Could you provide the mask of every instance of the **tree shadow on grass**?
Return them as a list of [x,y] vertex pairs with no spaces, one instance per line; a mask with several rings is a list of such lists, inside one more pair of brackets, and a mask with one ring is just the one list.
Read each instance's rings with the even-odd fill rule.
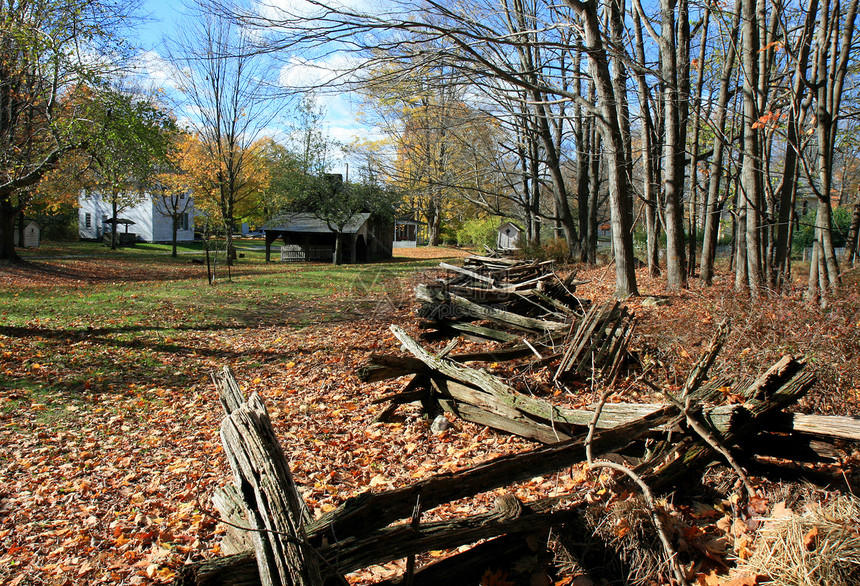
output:
[[[170,257],[154,259],[145,259],[130,257],[106,257],[70,257],[53,259],[49,261],[41,262],[26,260],[16,263],[0,263],[0,283],[47,286],[117,283],[134,283],[158,281],[167,282],[186,280],[198,280],[205,283],[209,281],[205,265],[193,264],[190,258],[182,262]],[[231,268],[229,276],[233,279],[265,275],[277,274],[272,265],[247,266],[241,264]],[[219,283],[228,283],[228,270],[222,265],[218,265],[216,275]]]

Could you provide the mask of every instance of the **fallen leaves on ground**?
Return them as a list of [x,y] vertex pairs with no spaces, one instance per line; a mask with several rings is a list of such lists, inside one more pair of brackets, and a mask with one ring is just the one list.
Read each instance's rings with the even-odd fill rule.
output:
[[[284,306],[277,326],[226,321],[219,329],[185,329],[165,337],[143,323],[110,328],[110,316],[82,317],[74,335],[59,335],[49,319],[28,325],[25,335],[0,335],[0,579],[7,584],[167,584],[184,562],[218,555],[222,528],[210,514],[209,496],[215,486],[230,481],[217,435],[222,412],[208,375],[214,368],[230,365],[247,393],[258,391],[267,405],[305,499],[317,517],[363,490],[395,488],[439,472],[461,469],[497,456],[529,449],[531,443],[458,420],[444,434],[432,434],[417,408],[403,407],[394,423],[371,422],[383,406],[372,401],[401,389],[400,381],[361,385],[352,373],[373,352],[398,352],[400,346],[388,331],[390,322],[416,327],[409,307],[388,306],[368,319],[346,314],[341,321],[307,325],[306,316],[317,308]],[[687,291],[673,294],[669,307],[638,308],[643,338],[668,380],[680,381],[713,331],[713,321],[733,313],[738,334],[725,354],[740,362],[740,374],[748,374],[791,340],[800,352],[816,343],[835,367],[837,353],[849,365],[857,360],[856,319],[834,310],[826,316],[827,325],[808,330],[800,301],[784,302],[794,313],[779,313],[767,304],[731,299],[719,285],[708,298]],[[679,530],[691,549],[719,556],[728,545],[717,541],[727,535],[737,556],[748,555],[749,530],[732,522],[730,502],[721,510],[708,502],[675,511],[686,520]],[[0,286],[65,286],[119,281],[135,268],[132,260],[114,263],[107,273],[101,263],[64,259],[37,273],[9,269],[0,273]],[[561,494],[582,480],[571,474],[536,478],[512,488],[522,498]],[[435,512],[440,516],[471,513],[476,505],[491,507],[492,494],[478,499],[451,503]],[[843,366],[824,383],[838,386],[842,397],[858,386],[855,373]],[[611,295],[611,286],[600,280],[602,269],[592,271],[583,295],[601,300]],[[392,575],[401,568],[394,563],[351,576],[353,582]],[[770,505],[765,500],[750,502],[750,514],[762,514]],[[178,267],[167,278],[184,278],[200,268]],[[586,404],[595,398],[585,390],[569,400]],[[743,577],[717,584],[739,586],[758,583]],[[830,406],[827,398],[812,398],[807,407]],[[665,294],[658,282],[645,281],[643,286]],[[615,530],[624,535],[630,530],[621,523]],[[176,310],[177,323],[189,317]],[[135,272],[135,280],[155,277]],[[301,310],[302,322],[292,319]]]

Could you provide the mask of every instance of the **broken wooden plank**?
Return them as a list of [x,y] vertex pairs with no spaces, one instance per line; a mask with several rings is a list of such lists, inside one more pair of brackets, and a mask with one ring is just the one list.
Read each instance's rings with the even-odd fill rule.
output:
[[179,568],[173,582],[173,586],[261,586],[260,575],[254,551],[252,550],[233,555],[220,557],[187,564]]
[[579,513],[578,509],[586,502],[582,499],[573,506],[557,512],[522,514],[523,507],[503,511],[495,510],[491,512],[454,520],[425,523],[417,530],[407,523],[384,528],[358,538],[344,539],[319,549],[319,553],[329,560],[339,573],[346,573],[374,564],[380,564],[433,550],[444,550],[505,534],[536,531],[573,520]]
[[[718,438],[723,446],[730,447],[752,434],[758,432],[769,417],[799,400],[812,386],[816,380],[814,375],[803,371],[804,363],[787,354],[747,388],[749,399],[742,405],[734,406],[730,424]],[[653,457],[664,462],[655,468],[651,461],[641,465],[646,469],[652,489],[659,491],[676,484],[680,478],[706,465],[716,457],[712,447],[699,439],[687,436],[673,446],[667,454],[658,454]]]
[[[557,381],[570,374],[580,374],[584,371],[596,368],[602,377],[603,358],[609,353],[617,351],[616,342],[620,339],[622,344],[628,341],[629,323],[632,319],[626,308],[616,301],[611,301],[601,306],[593,306],[582,320],[568,343],[565,351],[557,367],[553,380]],[[615,355],[612,355],[613,361],[606,372],[613,370]]]
[[254,548],[251,532],[237,528],[247,526],[247,515],[242,496],[234,484],[229,483],[222,487],[216,487],[212,496],[212,501],[221,518],[227,525],[225,534],[221,541],[220,549],[223,554],[229,555],[246,551]]
[[523,264],[525,262],[520,259],[514,259],[498,257],[490,257],[478,255],[471,255],[464,259],[464,264],[474,264],[482,266],[490,266],[497,265],[503,268],[511,267]]
[[[524,436],[541,441],[557,441],[572,436],[569,426],[573,425],[582,428],[588,425],[593,417],[593,412],[586,410],[571,410],[558,407],[546,401],[518,393],[502,381],[488,373],[433,356],[408,336],[402,328],[392,325],[390,329],[407,350],[434,372],[449,379],[445,382],[438,376],[433,377],[442,395],[483,409],[492,415],[478,416],[481,420],[476,422],[489,425],[488,421],[494,421],[492,427],[510,432],[514,429],[523,430],[522,424],[530,423],[536,431]],[[474,415],[474,411],[459,405],[455,408]],[[510,420],[508,425],[497,416]]]
[[[341,574],[372,565],[380,564],[431,550],[449,549],[493,537],[538,531],[573,520],[587,503],[581,494],[567,495],[567,506],[559,511],[547,512],[560,498],[542,499],[534,503],[534,512],[514,498],[515,506],[497,504],[493,511],[450,520],[425,523],[417,529],[410,524],[400,524],[375,530],[359,538],[348,538],[320,547],[317,551],[329,572]],[[255,575],[256,565],[253,560],[253,551],[213,561],[200,562],[184,567],[173,584],[185,586],[256,586],[261,584],[259,575]],[[239,583],[232,578],[237,575],[243,576]],[[512,499],[503,499],[507,504]]]
[[483,339],[504,342],[512,342],[518,340],[520,336],[506,332],[469,323],[451,322],[444,325],[447,327],[460,332]]
[[438,399],[443,408],[464,420],[546,444],[551,444],[570,439],[573,435],[569,426],[560,421],[555,425],[533,420],[527,417],[523,412],[513,408],[495,399],[494,395],[486,393],[451,380],[436,378],[433,382],[435,390],[441,395]]
[[376,403],[389,401],[391,403],[373,419],[374,423],[388,421],[398,406],[405,403],[420,401],[424,404],[429,400],[430,390],[429,391],[430,381],[429,376],[421,374],[413,377],[403,390],[396,394],[373,402]]
[[[481,543],[467,550],[421,567],[415,574],[412,586],[437,586],[441,584],[479,584],[489,566],[497,564],[499,560],[516,561],[526,556],[535,556],[535,550],[531,548],[537,543],[545,543],[546,540],[529,540],[522,534],[511,534],[494,538]],[[373,586],[404,586],[399,577],[375,582]]]
[[777,413],[767,426],[768,429],[778,431],[794,431],[827,438],[835,438],[856,441],[860,441],[860,418],[848,416],[831,416],[789,413]]
[[221,424],[221,436],[225,455],[233,472],[236,485],[242,498],[263,586],[317,586],[323,583],[316,554],[307,544],[302,512],[304,504],[298,492],[284,454],[272,427],[268,413],[261,399],[256,393],[236,407],[236,392],[238,387],[231,372],[226,369],[221,373],[219,391],[225,409],[231,409]]
[[[419,495],[425,510],[456,499],[467,497],[539,475],[548,474],[585,460],[584,433],[568,441],[542,447],[525,453],[500,457],[456,473],[441,473],[408,486],[383,493],[368,492],[349,499],[336,509],[324,515],[308,527],[309,538],[319,540],[324,536],[330,540],[358,536],[409,516]],[[639,420],[597,433],[592,441],[592,450],[597,454],[619,450],[647,434],[677,414],[675,407],[668,406]]]
[[450,304],[475,318],[488,320],[521,330],[532,332],[554,332],[569,329],[571,324],[562,322],[524,316],[513,312],[482,305],[456,295],[449,295],[448,300]]
[[423,317],[440,321],[460,317],[468,317],[487,320],[523,331],[544,333],[565,330],[571,326],[567,323],[530,317],[495,307],[481,304],[461,296],[449,293],[422,284],[417,286],[415,290],[417,298],[425,303],[421,313]]
[[439,266],[449,271],[464,275],[472,279],[484,282],[494,287],[496,280],[493,278],[471,270],[444,262],[440,262]]

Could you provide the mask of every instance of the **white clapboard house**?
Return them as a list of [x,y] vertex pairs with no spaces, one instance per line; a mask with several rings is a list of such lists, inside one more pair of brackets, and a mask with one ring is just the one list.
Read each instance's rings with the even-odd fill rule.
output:
[[[145,242],[172,242],[172,221],[168,205],[161,199],[156,196],[147,196],[135,205],[123,208],[118,214],[118,233],[134,234],[134,240]],[[112,208],[109,199],[96,191],[84,191],[79,196],[79,237],[83,240],[100,240],[112,230]],[[177,241],[192,241],[194,237],[194,217],[195,211],[193,199],[189,201],[186,208],[184,198],[178,207],[182,214],[177,235]],[[185,196],[190,199],[191,195]]]

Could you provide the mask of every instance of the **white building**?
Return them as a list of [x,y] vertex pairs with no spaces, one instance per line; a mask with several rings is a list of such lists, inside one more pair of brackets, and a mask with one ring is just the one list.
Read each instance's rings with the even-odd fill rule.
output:
[[[120,225],[118,233],[126,232],[135,234],[138,241],[151,242],[172,242],[172,220],[169,207],[163,199],[153,196],[147,196],[134,206],[121,209],[117,215]],[[83,191],[79,196],[79,238],[86,240],[101,240],[105,232],[111,232],[112,207],[109,199],[103,198],[100,192]],[[178,241],[191,241],[195,238],[193,220],[195,213],[194,203],[190,195],[182,196],[176,210],[182,212],[177,238]]]
[[20,229],[16,226],[14,230],[14,246],[22,248],[34,248],[39,247],[40,241],[40,236],[41,228],[35,221],[29,221],[24,228],[23,235],[23,244],[20,240]]
[[499,250],[512,250],[518,248],[523,230],[520,226],[512,222],[506,222],[498,228],[496,245]]

